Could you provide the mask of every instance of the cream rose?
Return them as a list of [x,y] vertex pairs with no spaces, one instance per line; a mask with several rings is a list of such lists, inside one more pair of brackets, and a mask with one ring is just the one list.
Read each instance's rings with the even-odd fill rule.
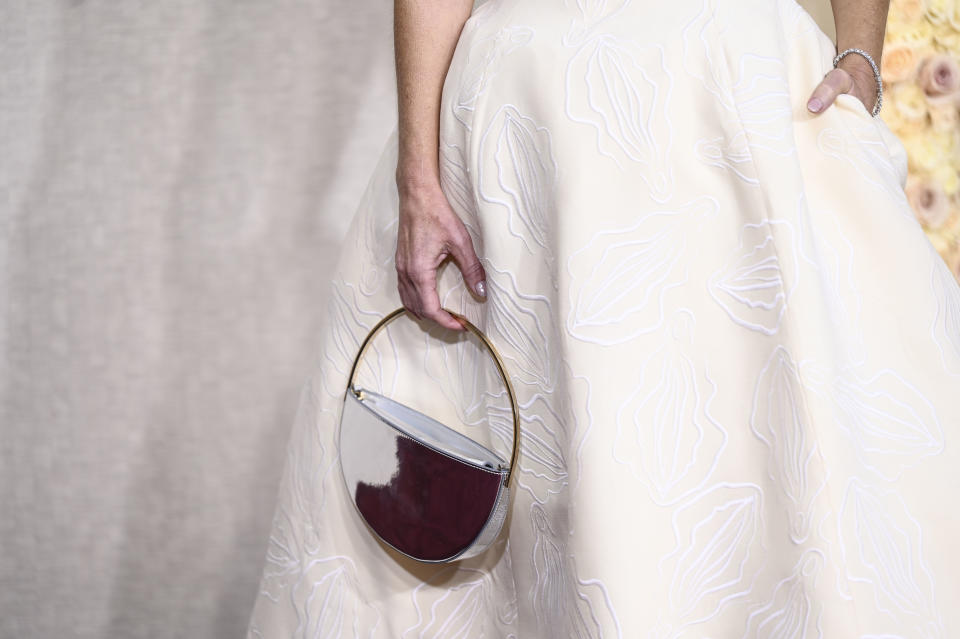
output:
[[882,81],[890,83],[906,81],[912,79],[918,67],[919,60],[916,49],[913,45],[906,43],[895,43],[885,46],[882,53],[880,66]]

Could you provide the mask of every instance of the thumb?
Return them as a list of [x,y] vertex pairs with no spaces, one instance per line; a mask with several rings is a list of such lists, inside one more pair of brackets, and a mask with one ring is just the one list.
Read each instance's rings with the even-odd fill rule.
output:
[[476,253],[470,236],[464,228],[459,240],[452,244],[450,254],[460,270],[469,289],[482,298],[486,298],[485,271]]
[[816,114],[832,104],[838,94],[850,92],[854,87],[852,76],[844,69],[838,67],[832,69],[826,73],[821,81],[815,88],[807,104],[808,109]]

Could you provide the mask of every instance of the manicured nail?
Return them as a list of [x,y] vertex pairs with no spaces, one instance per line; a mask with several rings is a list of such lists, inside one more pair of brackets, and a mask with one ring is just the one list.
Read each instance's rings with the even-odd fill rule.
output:
[[813,98],[809,100],[807,105],[810,110],[814,112],[819,112],[822,107],[822,101],[818,98]]
[[485,281],[481,281],[477,283],[476,288],[477,294],[482,297],[486,297],[485,285]]

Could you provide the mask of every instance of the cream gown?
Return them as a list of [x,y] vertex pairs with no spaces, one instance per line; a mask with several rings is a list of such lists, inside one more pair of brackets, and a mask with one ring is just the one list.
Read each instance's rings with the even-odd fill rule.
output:
[[[738,639],[742,638],[915,639],[960,637],[960,288],[916,221],[905,198],[906,154],[899,140],[853,96],[843,95],[821,115],[808,114],[804,102],[832,64],[835,46],[795,0],[487,0],[465,24],[443,87],[440,153],[443,191],[468,227],[487,272],[487,301],[469,295],[455,266],[443,267],[439,289],[444,305],[471,317],[500,349],[518,395],[523,426],[511,514],[496,545],[480,556],[450,565],[420,565],[388,551],[373,539],[349,502],[337,462],[337,431],[346,377],[360,341],[378,318],[400,305],[393,262],[396,239],[396,135],[390,137],[342,248],[317,368],[302,389],[249,637]],[[509,454],[510,416],[491,364],[476,342],[401,317],[363,360],[360,380]]]

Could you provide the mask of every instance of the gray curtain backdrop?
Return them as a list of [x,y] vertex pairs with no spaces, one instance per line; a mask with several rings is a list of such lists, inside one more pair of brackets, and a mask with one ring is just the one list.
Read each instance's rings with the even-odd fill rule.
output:
[[[0,638],[162,638],[243,636],[257,587],[287,439],[304,381],[319,359],[317,334],[337,247],[397,116],[390,0],[59,0],[3,0],[0,14]],[[807,7],[833,33],[828,0]]]

